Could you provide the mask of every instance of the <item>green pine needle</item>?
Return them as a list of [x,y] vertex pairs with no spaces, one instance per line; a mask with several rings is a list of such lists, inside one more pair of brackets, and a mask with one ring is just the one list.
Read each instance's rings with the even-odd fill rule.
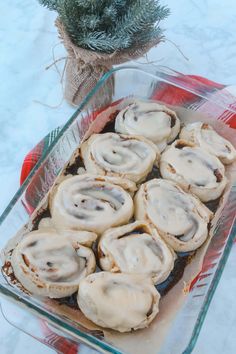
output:
[[56,10],[72,41],[77,45],[83,48],[106,53],[111,53],[117,50],[122,50],[143,45],[152,40],[163,38],[163,33],[158,23],[170,14],[169,8],[160,5],[159,0],[38,0],[41,4],[47,7],[51,10]]
[[39,4],[40,2],[43,6],[47,7],[51,10],[56,10],[57,8],[57,0],[39,0]]

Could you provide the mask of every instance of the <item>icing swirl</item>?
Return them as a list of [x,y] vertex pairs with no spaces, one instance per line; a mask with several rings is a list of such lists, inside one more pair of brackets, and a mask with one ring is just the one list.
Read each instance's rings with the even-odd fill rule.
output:
[[160,151],[163,151],[167,144],[175,139],[179,132],[180,128],[180,122],[175,112],[171,110],[165,106],[151,101],[146,101],[136,100],[132,103],[127,106],[127,107],[120,111],[116,118],[115,125],[115,131],[122,134],[128,134],[141,135],[150,140],[157,145]]
[[156,147],[153,143],[142,137],[138,136],[128,136],[111,133],[106,133],[102,134],[95,134],[82,144],[81,149],[81,153],[87,172],[96,174],[105,175],[125,177],[135,182],[140,182],[146,177],[159,157],[158,151]]
[[163,178],[172,180],[178,183],[183,188],[195,194],[204,202],[217,199],[222,194],[227,183],[227,180],[225,176],[225,168],[218,158],[192,143],[182,140],[177,140],[162,153],[160,164],[160,171]]
[[47,296],[53,298],[59,298],[71,295],[78,289],[80,281],[89,274],[95,271],[96,264],[94,255],[92,250],[77,243],[76,248],[73,242],[69,239],[57,234],[55,230],[49,229],[45,229],[40,231],[33,231],[23,237],[23,238],[15,248],[11,257],[11,262],[14,273],[16,277],[25,288],[32,293],[41,296]]
[[[121,186],[117,185],[118,181],[124,185],[125,181],[114,177],[114,184],[112,183],[113,179],[100,176],[86,175],[74,176],[66,179],[58,185],[54,193],[51,198],[51,213],[53,223],[57,229],[78,230],[92,231],[100,234],[110,227],[120,225],[127,223],[133,214],[133,202],[129,193],[124,190]],[[133,182],[127,181],[128,185]]]
[[159,302],[160,296],[150,279],[143,275],[103,272],[99,272],[91,275],[81,281],[77,298],[79,306],[84,315],[99,326],[116,330],[120,332],[126,332],[137,329],[147,327],[150,322],[155,318],[159,310]]
[[134,273],[145,274],[152,277],[153,282],[156,284],[163,282],[169,275],[174,266],[175,254],[166,244],[158,234],[156,230],[151,228],[145,223],[138,221],[137,222],[107,230],[102,236],[98,245],[98,254],[101,267],[104,270],[113,272]]
[[218,157],[221,161],[221,162],[225,164],[229,164],[233,162],[236,158],[236,151],[232,144],[227,140],[221,136],[208,124],[200,122],[194,122],[183,127],[180,134],[180,138],[192,142],[197,145],[214,155]]
[[141,186],[135,197],[135,218],[141,220],[152,223],[157,229],[159,233],[163,238],[175,251],[184,252],[194,250],[201,246],[208,236],[208,224],[213,214],[211,212],[200,200],[191,194],[184,191],[174,182],[160,179],[154,179],[141,185]]

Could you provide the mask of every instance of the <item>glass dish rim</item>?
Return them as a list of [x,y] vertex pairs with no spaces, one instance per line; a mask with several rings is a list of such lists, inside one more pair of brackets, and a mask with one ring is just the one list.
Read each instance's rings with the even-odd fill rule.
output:
[[[92,90],[88,94],[81,103],[62,128],[56,137],[36,164],[24,182],[13,197],[6,208],[0,216],[0,226],[10,212],[17,201],[23,193],[40,167],[61,138],[77,118],[79,114],[102,85],[114,72],[125,70],[136,70],[153,77],[163,82],[192,93],[228,110],[227,105],[215,99],[210,98],[194,88],[189,88],[179,82],[175,82],[173,74],[182,76],[185,75],[164,66],[156,66],[147,64],[145,65],[123,65],[116,67],[105,73]],[[28,310],[35,312],[41,317],[45,318],[54,324],[74,335],[82,341],[98,346],[100,349],[107,350],[111,353],[118,354],[123,353],[117,349],[113,348],[109,344],[100,340],[92,335],[84,333],[82,330],[74,328],[73,326],[65,322],[56,315],[49,313],[46,309],[42,308],[38,305],[31,303],[28,299],[21,298],[13,291],[7,289],[0,284],[0,293],[20,305],[26,306]],[[224,250],[207,293],[195,324],[188,345],[182,354],[190,354],[194,348],[213,296],[222,274],[231,249],[232,247],[236,232],[236,215]],[[189,82],[196,82],[195,78],[191,78]],[[230,110],[236,114],[236,110],[230,108]],[[202,88],[207,85],[201,84]]]
[[[45,152],[38,161],[25,180],[19,188],[13,197],[10,201],[8,205],[0,215],[0,225],[4,220],[11,210],[15,203],[22,194],[43,162],[46,160],[49,154],[66,131],[76,119],[78,115],[86,105],[96,92],[110,76],[114,73],[118,71],[129,70],[136,70],[144,73],[162,81],[166,83],[176,87],[192,93],[209,101],[211,101],[215,104],[224,108],[231,111],[236,114],[236,110],[223,104],[219,101],[208,97],[197,90],[192,88],[188,88],[183,84],[174,82],[170,79],[168,75],[175,74],[182,76],[185,75],[172,69],[166,66],[157,66],[150,64],[143,64],[141,65],[121,65],[117,67],[113,68],[102,76],[98,81],[95,87],[87,94],[78,107],[68,120],[63,126],[58,134],[52,142],[47,148]],[[192,77],[188,80],[194,83],[196,80]],[[203,87],[207,86],[203,83],[201,83],[202,88]],[[162,76],[164,73],[164,77]]]

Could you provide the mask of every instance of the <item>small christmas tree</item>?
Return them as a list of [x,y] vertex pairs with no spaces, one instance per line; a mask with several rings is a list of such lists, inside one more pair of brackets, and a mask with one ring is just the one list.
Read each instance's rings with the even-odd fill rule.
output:
[[[38,0],[41,4],[58,13],[58,18],[55,23],[58,28],[59,34],[68,53],[66,73],[65,97],[71,104],[78,105],[84,97],[96,84],[99,79],[116,64],[120,64],[130,60],[136,59],[143,55],[153,46],[159,43],[164,38],[163,33],[159,25],[160,21],[168,16],[169,10],[165,6],[161,6],[158,0]],[[106,81],[106,89],[103,93],[103,103],[108,103],[111,98],[113,90],[113,79],[111,78]]]
[[73,43],[83,48],[106,53],[111,53],[117,50],[122,50],[133,47],[141,46],[148,42],[162,38],[162,31],[158,23],[169,15],[169,10],[164,6],[160,6],[159,1],[151,0],[39,0],[40,3],[52,10],[57,11],[60,19]]

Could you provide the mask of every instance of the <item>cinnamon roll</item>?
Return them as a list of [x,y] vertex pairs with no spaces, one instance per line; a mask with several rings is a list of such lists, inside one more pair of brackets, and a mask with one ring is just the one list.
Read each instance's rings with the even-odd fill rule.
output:
[[[72,230],[68,230],[59,228],[58,230],[57,228],[57,233],[63,235],[63,236],[68,238],[77,244],[79,244],[88,247],[92,247],[92,245],[96,240],[98,235],[93,232],[77,230],[76,231]],[[54,226],[51,218],[47,217],[48,218],[44,218],[39,222],[38,229],[41,230],[50,228],[56,230],[55,226]]]
[[57,234],[56,230],[45,229],[40,231],[33,231],[23,237],[12,253],[11,262],[15,276],[24,287],[26,289],[33,294],[41,296],[47,296],[53,298],[59,298],[71,295],[78,290],[80,281],[89,274],[94,272],[96,266],[95,257],[92,250],[86,247],[76,244],[76,249],[69,239]]
[[104,270],[113,272],[132,273],[140,273],[152,277],[153,282],[157,284],[161,283],[168,277],[174,266],[175,254],[166,244],[158,234],[157,231],[144,222],[136,221],[137,222],[107,230],[102,236],[98,245],[98,255],[101,267]]
[[153,284],[151,279],[143,275],[118,273],[100,272],[91,275],[81,281],[77,298],[80,309],[86,317],[98,325],[102,327],[113,329],[120,332],[127,332],[141,328],[147,327],[157,314],[159,310],[159,303],[160,295]]
[[209,153],[205,150],[190,142],[183,140],[177,140],[162,153],[160,164],[160,171],[163,178],[172,180],[178,183],[183,188],[195,194],[204,202],[216,199],[221,196],[227,183],[227,180],[225,176],[225,170],[224,166],[217,157]]
[[[124,224],[129,221],[133,214],[133,202],[130,194],[117,184],[120,179],[114,178],[115,185],[112,183],[113,179],[100,176],[94,176],[85,174],[83,175],[70,177],[61,182],[57,187],[51,197],[50,207],[53,223],[57,229],[76,230],[82,230],[94,232],[100,234],[110,227]],[[121,181],[124,185],[125,180]]]
[[54,227],[52,221],[53,220],[49,217],[45,217],[41,219],[38,225],[38,229],[52,228]]
[[229,164],[233,162],[236,158],[236,151],[232,144],[227,140],[221,136],[208,124],[200,122],[194,122],[183,127],[180,134],[180,138],[192,142],[197,145],[206,150],[220,159],[223,164]]
[[195,250],[202,245],[207,238],[208,234],[208,225],[213,214],[199,199],[191,194],[186,192],[179,187],[178,184],[171,181],[160,179],[153,179],[141,185],[141,186],[135,197],[135,219],[143,220],[152,224],[156,227],[159,233],[163,238],[175,251],[184,252]]
[[159,151],[163,151],[167,144],[175,139],[179,132],[180,128],[180,122],[175,112],[171,110],[165,106],[151,101],[146,101],[136,100],[132,103],[127,106],[127,107],[120,111],[116,118],[115,125],[115,131],[119,133],[126,134],[141,135],[150,140],[158,146]]
[[151,141],[139,136],[133,136],[121,135],[113,133],[106,133],[104,134],[94,134],[86,141],[81,146],[81,153],[87,172],[95,174],[125,177],[135,182],[139,182],[145,179],[145,178],[152,169],[154,164],[156,163],[159,158],[159,154],[157,148]]

